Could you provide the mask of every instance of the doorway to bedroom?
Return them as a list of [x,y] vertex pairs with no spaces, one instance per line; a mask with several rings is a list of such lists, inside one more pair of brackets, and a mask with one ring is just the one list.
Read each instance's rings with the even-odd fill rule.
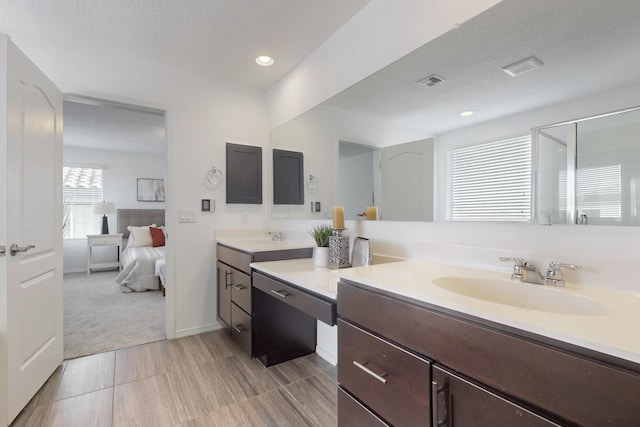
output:
[[63,172],[63,195],[64,217],[63,225],[64,275],[64,358],[68,359],[165,339],[165,300],[162,284],[166,248],[164,236],[165,184],[167,152],[165,113],[159,110],[76,96],[64,96]]

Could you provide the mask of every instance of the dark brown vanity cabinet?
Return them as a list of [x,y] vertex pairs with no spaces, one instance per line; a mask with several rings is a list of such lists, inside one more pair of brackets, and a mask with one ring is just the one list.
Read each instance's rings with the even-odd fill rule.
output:
[[250,263],[254,262],[301,258],[309,258],[312,254],[312,248],[277,250],[251,253],[217,243],[217,277],[218,317],[228,329],[233,341],[250,356],[254,357],[254,309],[252,275]]
[[[632,362],[524,331],[344,280],[338,284],[338,380],[348,406],[357,407],[347,396],[367,410],[357,412],[366,418],[370,412],[388,424],[413,426],[424,425],[457,427],[474,426],[640,426],[640,366]],[[383,391],[374,393],[374,380],[364,378],[368,373],[356,366],[354,362],[359,363],[397,389],[394,395],[402,397],[399,404],[390,397],[382,399]],[[409,379],[398,365],[409,366],[410,357],[403,359],[398,355],[406,353],[429,366],[430,377],[417,367],[410,368],[413,375]],[[348,422],[343,410],[339,408],[339,425],[358,425]],[[401,404],[412,398],[413,413]],[[368,344],[359,344],[359,336],[367,336]]]
[[317,337],[317,319],[329,325],[334,325],[336,321],[336,301],[321,296],[295,285],[254,270],[253,276],[254,298],[254,354],[264,365],[269,366],[315,352]]
[[534,413],[525,408],[495,394],[483,387],[475,384],[443,367],[435,365],[433,369],[433,375],[431,395],[432,401],[433,426],[463,426],[486,427],[504,426],[539,427],[549,427],[561,425]]
[[230,290],[232,269],[233,268],[219,261],[217,263],[217,302],[218,318],[227,326],[229,326],[231,322],[231,288]]

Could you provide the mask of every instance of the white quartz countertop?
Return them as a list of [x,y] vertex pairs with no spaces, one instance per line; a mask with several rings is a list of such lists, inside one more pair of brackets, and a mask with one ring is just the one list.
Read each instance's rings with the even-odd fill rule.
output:
[[[437,264],[420,261],[404,261],[391,263],[337,270],[339,276],[352,281],[438,306],[580,346],[635,362],[640,364],[640,293],[620,291],[597,287],[580,287],[569,283],[563,288],[527,284],[516,281],[510,282],[508,273],[481,270],[456,266]],[[602,308],[595,314],[568,314],[529,309],[492,302],[468,296],[436,286],[433,281],[443,277],[456,278],[473,278],[482,281],[498,281],[518,287],[535,287],[529,290],[546,298],[557,306],[566,300],[584,301],[586,306],[596,306]]]
[[270,236],[266,236],[262,237],[219,237],[216,239],[217,243],[250,253],[297,249],[312,248],[314,245],[308,242],[301,242],[287,239],[277,242],[272,240]]
[[[638,363],[640,363],[640,294],[594,287],[580,287],[569,283],[563,288],[534,285],[509,280],[509,274],[464,267],[409,260],[368,266],[333,270],[314,266],[312,258],[292,260],[252,263],[252,268],[331,299],[337,299],[337,283],[340,277],[368,286],[430,304],[555,339]],[[515,287],[514,292],[533,293],[544,302],[546,297],[552,310],[547,312],[544,306],[540,309],[532,309],[502,304],[468,296],[439,287],[432,283],[442,278],[470,278],[481,282],[494,281]],[[554,311],[553,307],[561,307],[566,299],[585,303],[587,314],[568,314]],[[599,307],[594,314],[588,312],[591,306]]]
[[337,296],[337,283],[340,277],[336,274],[338,270],[332,270],[322,267],[315,267],[312,258],[299,259],[250,263],[250,266],[254,269],[287,282],[328,298],[336,300]]

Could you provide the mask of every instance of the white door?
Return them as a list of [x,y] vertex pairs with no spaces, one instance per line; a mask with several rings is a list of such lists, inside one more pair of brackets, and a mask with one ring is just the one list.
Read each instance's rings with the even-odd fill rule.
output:
[[[63,359],[62,234],[61,177],[62,147],[62,94],[48,78],[4,35],[0,35],[2,76],[0,94],[2,118],[7,133],[0,136],[0,229],[0,245],[6,246],[6,255],[0,258],[0,332],[1,344],[0,405],[1,425],[8,425],[55,370]],[[9,250],[14,243],[20,251],[12,255]],[[32,249],[24,251],[29,245],[35,245]]]
[[382,181],[380,211],[380,220],[433,221],[433,139],[427,139],[383,148],[381,152],[381,173],[383,177]]

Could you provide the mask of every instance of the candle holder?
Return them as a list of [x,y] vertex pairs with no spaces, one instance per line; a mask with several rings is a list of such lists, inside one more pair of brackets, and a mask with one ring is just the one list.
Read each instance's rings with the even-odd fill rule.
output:
[[342,236],[342,231],[346,229],[333,229],[333,235],[329,237],[329,258],[328,267],[332,269],[351,267],[349,260],[349,238],[346,236]]

